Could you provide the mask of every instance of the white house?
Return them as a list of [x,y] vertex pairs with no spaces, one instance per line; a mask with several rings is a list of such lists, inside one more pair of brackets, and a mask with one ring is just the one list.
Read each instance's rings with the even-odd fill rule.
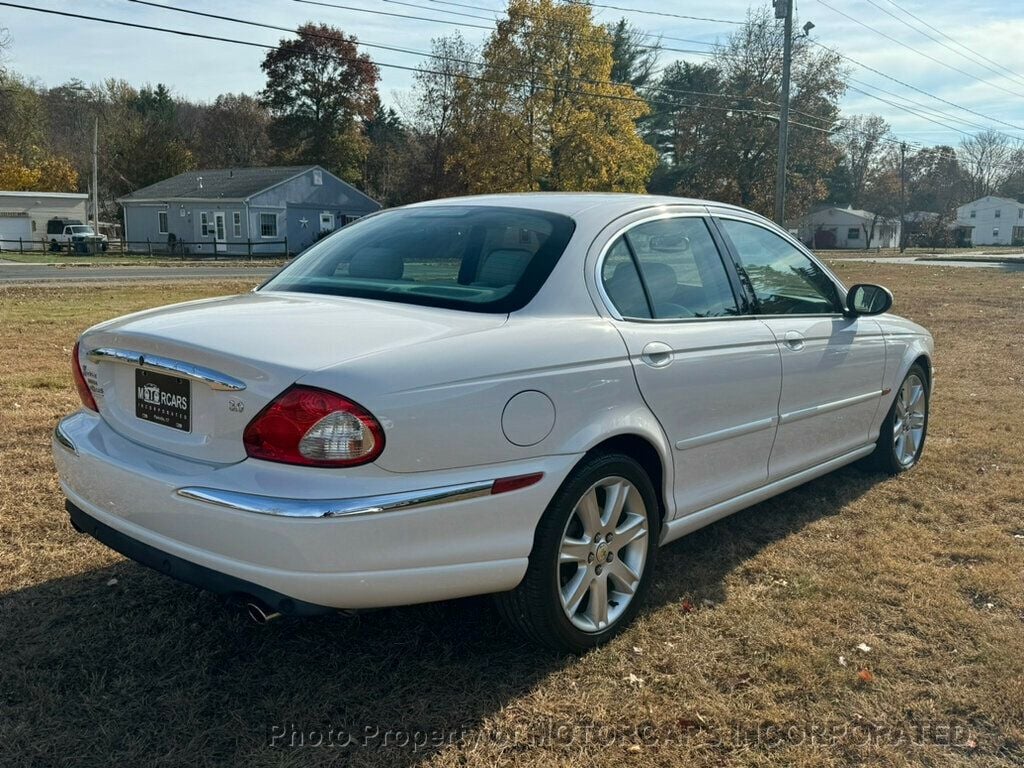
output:
[[44,249],[48,246],[47,222],[54,218],[86,220],[86,206],[88,195],[83,193],[28,192],[23,191],[0,191],[0,242],[0,250],[18,250],[20,237],[25,250],[33,249],[38,250]]
[[1012,198],[985,196],[957,208],[957,225],[966,243],[977,245],[1003,245],[1024,244],[1024,203]]
[[863,210],[833,206],[820,208],[810,212],[800,219],[798,223],[799,238],[805,243],[816,248],[847,248],[851,249],[874,248],[891,248],[900,246],[900,223],[898,219],[876,218],[874,213]]

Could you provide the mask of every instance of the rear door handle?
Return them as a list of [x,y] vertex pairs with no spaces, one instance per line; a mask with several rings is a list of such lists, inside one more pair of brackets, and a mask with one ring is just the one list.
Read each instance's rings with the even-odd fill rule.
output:
[[794,351],[799,351],[804,347],[805,343],[804,337],[800,332],[790,330],[792,331],[787,331],[784,337],[784,344],[790,349]]
[[672,349],[669,345],[662,342],[655,341],[647,344],[643,349],[641,355],[641,360],[650,367],[659,368],[669,365],[672,361]]

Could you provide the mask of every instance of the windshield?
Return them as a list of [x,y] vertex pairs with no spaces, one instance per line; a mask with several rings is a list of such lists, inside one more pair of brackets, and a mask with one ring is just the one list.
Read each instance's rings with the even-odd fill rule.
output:
[[564,250],[575,227],[568,217],[541,211],[501,207],[446,205],[397,209],[370,216],[346,226],[314,246],[267,283],[260,290],[303,292],[369,298],[484,312],[509,312],[524,307],[540,288]]
[[73,226],[70,228],[73,234],[92,234],[93,232],[92,228],[88,226]]

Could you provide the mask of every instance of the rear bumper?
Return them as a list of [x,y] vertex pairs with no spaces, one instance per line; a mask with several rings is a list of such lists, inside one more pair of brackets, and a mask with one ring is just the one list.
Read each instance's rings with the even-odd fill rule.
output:
[[[294,467],[250,460],[227,466],[208,465],[156,452],[121,437],[93,412],[80,412],[62,420],[54,434],[53,450],[62,489],[77,515],[102,534],[95,537],[132,558],[213,592],[246,592],[274,607],[274,600],[286,599],[318,608],[358,609],[424,602],[512,589],[524,575],[537,521],[578,456],[557,456],[441,472],[397,474],[371,466],[352,471]],[[500,495],[468,494],[413,507],[401,506],[355,516],[299,517],[248,510],[181,493],[185,489],[210,489],[290,503],[374,499],[422,494],[425,489],[478,485],[496,477],[544,472],[537,485]],[[272,593],[262,598],[254,587]],[[169,569],[160,567],[165,560],[175,565]]]
[[139,563],[181,581],[214,593],[232,597],[257,600],[274,611],[293,616],[310,616],[333,612],[334,608],[314,604],[295,599],[253,583],[204,567],[141,542],[97,520],[67,500],[65,504],[72,524],[76,529],[91,536],[102,544]]

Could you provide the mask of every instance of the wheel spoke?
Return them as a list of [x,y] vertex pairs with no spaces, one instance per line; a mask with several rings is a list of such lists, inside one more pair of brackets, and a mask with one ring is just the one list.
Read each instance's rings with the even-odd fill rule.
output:
[[623,559],[616,559],[609,564],[608,569],[609,578],[614,579],[619,589],[615,590],[626,595],[633,595],[639,580],[639,576]]
[[630,515],[619,527],[615,529],[613,538],[610,545],[615,552],[619,551],[629,544],[643,538],[647,535],[647,524],[646,519],[638,515]]
[[592,546],[590,541],[577,539],[567,537],[563,540],[559,555],[560,563],[577,563],[586,564],[592,551]]
[[562,589],[563,602],[567,611],[570,616],[574,615],[578,609],[580,604],[590,588],[594,578],[587,568],[581,567],[574,576]]
[[583,496],[577,504],[575,512],[583,526],[585,534],[591,539],[601,530],[602,524],[600,510],[596,493],[596,489],[591,489],[588,493]]
[[924,391],[923,386],[917,385],[911,389],[911,397],[907,405],[908,409],[913,410],[923,397]]
[[918,429],[923,428],[925,421],[925,414],[921,412],[912,412],[909,417],[909,424],[912,429]]
[[629,494],[634,490],[631,484],[620,481],[611,486],[605,486],[606,495],[604,508],[602,516],[602,527],[609,528],[616,525],[628,498]]
[[591,582],[589,595],[590,595],[586,613],[596,628],[600,629],[607,625],[609,612],[608,589],[606,578],[597,577]]

